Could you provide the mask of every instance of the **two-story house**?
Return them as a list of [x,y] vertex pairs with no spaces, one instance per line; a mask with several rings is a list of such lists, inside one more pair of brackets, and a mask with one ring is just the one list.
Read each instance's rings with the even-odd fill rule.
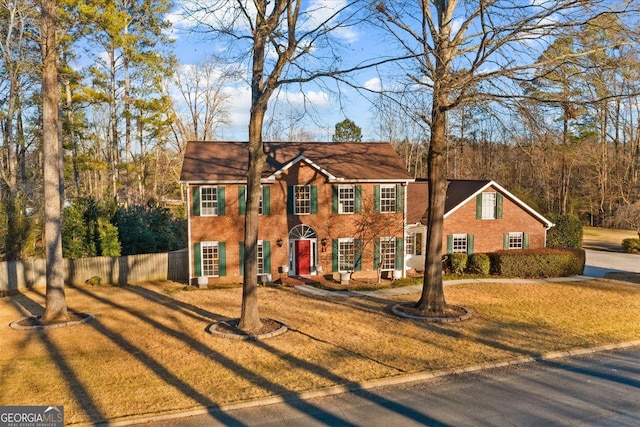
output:
[[[387,143],[360,143],[270,142],[263,145],[267,158],[262,175],[262,192],[259,221],[258,273],[261,280],[277,279],[279,275],[308,276],[352,272],[355,277],[375,277],[379,271],[403,275],[405,270],[404,236],[407,207],[407,185],[414,180],[392,146]],[[248,167],[248,144],[244,142],[187,142],[180,182],[187,184],[189,201],[188,220],[190,277],[208,282],[241,282],[243,274],[244,238],[244,225],[246,209],[246,175]]]

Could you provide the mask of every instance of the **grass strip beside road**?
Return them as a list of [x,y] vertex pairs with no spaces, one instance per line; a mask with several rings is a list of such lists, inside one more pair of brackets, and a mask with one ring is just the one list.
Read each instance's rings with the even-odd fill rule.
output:
[[640,339],[640,285],[605,279],[579,282],[530,284],[464,284],[445,288],[447,303],[468,306],[476,315],[469,321],[451,324],[426,324],[396,317],[388,309],[391,304],[418,299],[417,294],[386,298],[315,298],[302,295],[289,288],[259,288],[261,316],[279,319],[296,329],[266,341],[243,341],[220,338],[204,332],[207,324],[240,315],[241,288],[185,291],[182,285],[170,282],[151,283],[122,287],[96,287],[84,286],[67,288],[67,302],[71,310],[94,313],[95,319],[83,325],[39,331],[12,330],[7,324],[23,316],[42,313],[45,289],[39,288],[0,299],[0,385],[0,405],[65,405],[65,423],[76,424],[133,418],[224,405],[243,401],[425,371],[452,369],[542,354]]

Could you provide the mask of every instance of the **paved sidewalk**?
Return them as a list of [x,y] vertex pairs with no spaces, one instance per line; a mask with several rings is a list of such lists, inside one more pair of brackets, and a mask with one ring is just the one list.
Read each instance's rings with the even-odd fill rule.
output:
[[[422,284],[403,287],[370,291],[335,291],[319,289],[309,285],[301,284],[293,287],[300,292],[307,295],[316,296],[349,297],[366,296],[388,296],[408,294],[421,292],[423,287]],[[595,277],[579,275],[581,276],[575,276],[555,278],[529,279],[472,279],[450,280],[443,282],[443,286],[470,283],[532,283],[551,283],[568,282],[588,280],[594,279]]]

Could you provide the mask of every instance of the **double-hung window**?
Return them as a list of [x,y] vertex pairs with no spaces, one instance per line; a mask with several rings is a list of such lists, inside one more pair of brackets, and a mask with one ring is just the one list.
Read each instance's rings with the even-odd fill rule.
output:
[[486,192],[482,194],[482,219],[496,219],[496,206],[497,206],[496,202],[497,198],[495,192]]
[[524,237],[523,233],[519,232],[510,232],[509,235],[509,241],[508,248],[511,249],[522,249],[523,247],[524,240],[523,235]]
[[422,255],[423,234],[419,232],[415,233],[411,233],[407,234],[405,242],[405,255]]
[[396,185],[380,185],[380,212],[396,212]]
[[218,214],[218,188],[215,186],[201,186],[200,189],[200,211],[202,216],[214,216]]
[[219,276],[220,260],[220,256],[218,242],[201,242],[201,260],[202,276]]
[[342,272],[351,271],[354,269],[355,263],[355,240],[352,238],[342,238],[338,240],[338,270]]
[[468,243],[467,234],[454,234],[452,241],[452,253],[468,253]]
[[307,185],[295,185],[294,188],[294,214],[298,215],[303,214],[311,214],[311,186]]
[[338,188],[338,205],[339,213],[343,214],[348,213],[355,213],[355,185],[340,185]]
[[405,239],[405,251],[406,255],[414,255],[415,249],[415,233],[408,233]]
[[259,274],[263,274],[265,273],[264,262],[264,246],[262,241],[258,241],[257,248],[257,273]]
[[380,250],[381,270],[394,270],[396,266],[395,264],[396,258],[396,239],[393,237],[385,237],[380,239]]
[[503,247],[505,249],[529,249],[529,239],[530,241],[529,233],[523,232],[510,232],[504,234]]

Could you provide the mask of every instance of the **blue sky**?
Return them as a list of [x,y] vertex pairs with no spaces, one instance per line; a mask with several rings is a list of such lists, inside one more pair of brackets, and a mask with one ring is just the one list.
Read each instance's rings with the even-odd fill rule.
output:
[[[334,130],[335,124],[347,117],[363,129],[363,140],[379,140],[372,117],[371,104],[354,89],[343,85],[336,89],[334,82],[326,81],[327,85],[334,89],[333,93],[316,83],[305,84],[302,88],[295,86],[283,87],[277,98],[276,103],[272,103],[267,114],[276,114],[284,117],[277,124],[282,128],[287,128],[293,125],[297,130],[304,130],[311,133],[316,140],[331,140]],[[198,63],[218,53],[220,45],[190,31],[191,22],[183,17],[179,5],[168,18],[174,24],[170,34],[175,38],[175,52],[182,66]],[[229,109],[231,124],[224,127],[218,138],[226,140],[246,140],[248,136],[247,126],[250,103],[250,87],[246,83],[227,87],[233,101]],[[350,59],[355,59],[355,55],[380,48],[375,39],[362,27],[345,31],[340,36],[348,46]],[[364,71],[354,77],[357,84],[369,87],[379,87],[379,81],[373,71]],[[319,10],[326,3],[336,0],[315,0],[308,3],[308,7],[313,7],[314,1]],[[268,130],[265,128],[265,139],[268,139]],[[295,120],[300,116],[304,117],[299,121]],[[296,115],[296,119],[288,118]]]
[[[315,82],[307,83],[301,88],[297,86],[282,87],[281,92],[273,96],[268,113],[281,117],[280,127],[284,129],[294,126],[298,130],[308,131],[315,140],[330,140],[336,123],[348,117],[361,127],[364,140],[382,140],[376,121],[376,115],[370,103],[356,90],[346,85],[337,86],[335,82],[325,81],[327,87]],[[535,28],[518,34],[513,43],[494,52],[482,61],[475,74],[498,72],[505,67],[532,63],[552,40],[541,30]],[[226,50],[232,49],[238,41],[227,46],[202,38],[190,31],[196,21],[183,18],[180,5],[207,0],[178,0],[177,7],[169,18],[174,25],[172,33],[176,40],[176,52],[182,65],[193,64]],[[346,64],[354,65],[366,58],[372,59],[389,55],[391,50],[398,46],[399,42],[385,42],[383,33],[372,28],[359,25],[336,31],[335,36],[343,45],[342,61]],[[542,18],[532,21],[532,25],[550,24],[551,28],[557,16],[546,16],[546,11],[553,11],[556,6],[556,0],[523,0],[511,8],[512,2],[506,2],[492,12],[492,17],[502,23],[511,24],[514,29],[536,13],[541,13]],[[462,47],[470,49],[468,53],[459,55],[454,61],[453,69],[468,70],[476,57],[473,46],[484,34],[475,18],[465,31],[463,21],[470,16],[475,16],[470,9],[477,7],[477,3],[460,1],[451,19],[452,39],[461,28],[470,37]],[[219,138],[230,140],[246,140],[250,98],[248,83],[229,86],[228,92],[233,100],[230,111],[231,125],[225,127]],[[332,12],[347,4],[347,0],[305,0],[302,7],[311,25],[326,18]],[[382,84],[376,69],[368,69],[357,73],[351,79],[356,86],[378,89]],[[419,28],[421,13],[402,8],[399,12],[410,25]],[[408,71],[394,79],[388,67],[379,71],[387,88],[406,78]],[[219,18],[228,8],[219,13],[200,14],[199,19],[210,22]],[[491,82],[499,86],[507,84],[495,77]],[[511,30],[507,27],[495,39],[499,39]],[[265,129],[264,138],[270,139],[269,129]],[[302,119],[296,122],[289,117],[297,115]],[[417,43],[408,36],[403,42]],[[418,70],[417,78],[426,79]],[[389,8],[396,5],[389,2]],[[418,7],[417,2],[410,7]],[[239,31],[247,30],[240,26]]]

